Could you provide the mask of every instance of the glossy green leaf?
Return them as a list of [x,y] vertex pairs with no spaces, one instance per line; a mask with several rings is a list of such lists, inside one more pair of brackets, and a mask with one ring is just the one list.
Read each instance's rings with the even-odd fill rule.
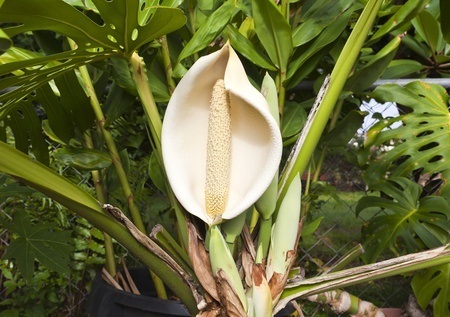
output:
[[414,276],[411,283],[414,293],[420,306],[425,310],[430,303],[432,303],[434,316],[450,316],[450,311],[449,307],[450,301],[450,264],[446,264],[437,266],[418,271]]
[[123,88],[118,85],[116,80],[111,85],[110,89],[104,108],[104,112],[106,119],[105,125],[108,126],[115,120],[131,109],[136,100],[136,96],[132,95]]
[[[442,86],[426,84],[421,82],[413,82],[403,87],[396,85],[384,85],[377,88],[371,96],[380,102],[395,102],[409,108],[413,111],[391,120],[382,121],[369,130],[365,145],[366,149],[374,146],[378,147],[388,142],[394,141],[397,145],[392,149],[383,153],[372,161],[365,174],[364,179],[370,184],[384,178],[388,173],[392,176],[406,176],[409,172],[423,167],[423,173],[431,173],[444,172],[450,168],[450,136],[447,131],[450,124],[448,105],[448,96],[446,90]],[[382,131],[383,127],[388,126],[397,120],[403,123],[399,128]]]
[[[22,112],[26,111],[30,117],[35,117],[37,112],[42,117],[47,116],[49,127],[55,137],[65,143],[75,136],[76,131],[81,132],[91,127],[94,121],[94,114],[91,108],[89,101],[74,72],[67,72],[56,78],[52,86],[44,83],[41,87],[30,93],[27,97],[13,101],[6,101],[4,106],[0,106],[0,120],[14,115],[14,113],[18,111]],[[22,49],[13,48],[0,57],[0,62],[5,67],[16,62],[42,57],[40,54]],[[28,124],[21,124],[16,126],[15,131],[16,145],[20,145],[18,129],[23,129],[22,134],[26,134],[31,127],[34,127],[34,133],[29,135],[31,139],[43,139],[42,131],[39,126],[40,124],[37,120],[34,125]],[[45,142],[39,147],[33,145],[33,150],[39,150],[43,156],[37,156],[41,162],[45,162],[44,157],[49,155]],[[3,101],[8,93],[0,97]],[[24,152],[24,147],[20,149]]]
[[330,131],[324,138],[324,142],[326,142],[329,146],[334,147],[345,147],[349,142],[355,135],[358,129],[361,128],[365,117],[367,113],[360,111],[356,110],[352,110],[340,121],[338,123],[335,128]]
[[378,52],[360,69],[359,69],[347,80],[345,88],[346,90],[354,92],[361,92],[370,87],[381,75],[385,70],[394,57],[401,42],[400,36],[395,37]]
[[[384,211],[373,217],[363,231],[365,253],[362,257],[369,262],[374,262],[384,249],[388,248],[396,254],[401,253],[400,245],[406,247],[406,251],[411,253],[419,251],[423,245],[430,249],[440,246],[447,242],[440,240],[450,228],[450,214],[448,210],[449,206],[444,198],[439,196],[428,196],[421,199],[422,187],[406,178],[394,177],[387,181],[381,181],[371,186],[372,190],[383,192],[384,197],[364,196],[358,203],[356,209],[357,216],[365,208],[379,207]],[[403,240],[401,244],[397,244],[399,239]]]
[[12,232],[18,235],[8,246],[5,256],[9,258],[14,258],[17,262],[19,269],[26,279],[30,281],[33,276],[35,265],[35,258],[48,268],[63,274],[69,274],[69,263],[70,257],[73,247],[68,243],[71,235],[71,231],[59,231],[53,224],[40,223],[33,225],[24,210],[19,210],[14,216],[12,223],[4,223],[5,227]]
[[284,110],[282,126],[281,130],[283,138],[288,138],[297,135],[301,130],[306,122],[307,117],[307,113],[305,108],[312,106],[314,100],[308,100],[301,103],[293,102],[286,102]]
[[158,162],[157,153],[153,151],[150,157],[148,168],[148,173],[153,183],[161,192],[166,193],[166,185],[164,181],[164,177],[162,172],[161,169],[161,164]]
[[302,23],[294,30],[292,34],[294,47],[296,47],[304,44],[311,40],[321,33],[323,29],[329,25],[334,21],[353,4],[353,1],[342,0],[334,1],[320,0],[322,1],[315,1],[306,11],[302,11],[300,18]]
[[72,206],[79,206],[89,209],[89,212],[101,212],[100,206],[96,200],[86,192],[77,186],[56,173],[49,168],[32,160],[30,157],[16,150],[3,142],[0,142],[0,167],[0,171],[9,175],[36,189],[59,202],[69,208]]
[[[321,48],[313,54],[305,59],[305,55],[299,57],[300,65],[298,68],[292,68],[292,72],[288,74],[289,78],[285,83],[286,88],[289,89],[294,87],[304,79],[308,77],[308,75],[316,71],[319,64],[323,59],[323,57],[327,55],[330,51],[332,49],[333,43],[331,43]],[[290,63],[290,65],[294,65],[295,61]]]
[[178,58],[178,62],[193,54],[207,47],[224,29],[232,17],[235,8],[234,1],[226,1],[205,20],[186,45],[185,45]]
[[228,37],[231,42],[232,46],[241,54],[250,61],[256,65],[261,67],[267,70],[276,70],[276,68],[271,61],[256,48],[250,40],[249,40],[237,30],[234,26],[228,25],[226,28],[226,32]]
[[397,59],[390,62],[388,66],[382,74],[381,78],[386,79],[395,79],[404,77],[409,76],[415,76],[412,74],[416,74],[421,71],[426,67],[417,61],[404,59]]
[[[450,43],[450,19],[448,19],[446,14],[445,13],[449,12],[450,12],[450,2],[447,0],[441,0],[439,1],[440,5],[440,10],[441,14],[440,23],[441,30],[444,38],[447,43]],[[443,15],[442,12],[444,12],[444,13]]]
[[14,139],[16,148],[24,153],[28,153],[31,145],[32,148],[32,152],[38,161],[46,165],[50,164],[49,163],[48,145],[46,142],[42,132],[40,120],[33,107],[29,107],[24,101],[24,103],[11,112],[9,114],[3,121],[4,126],[11,129]]
[[1,28],[0,30],[0,52],[8,50],[12,45],[12,42],[10,38],[5,33]]
[[270,0],[253,0],[252,3],[253,16],[256,34],[272,62],[282,71],[286,71],[288,62],[293,50],[292,37],[290,26],[276,6]]
[[346,81],[356,62],[367,36],[372,28],[375,19],[382,2],[381,0],[369,0],[354,27],[338,58],[330,76],[325,77],[321,90],[319,92],[319,97],[317,105],[308,117],[307,123],[303,129],[299,138],[299,142],[291,149],[290,159],[286,163],[285,167],[280,177],[278,207],[286,193],[289,186],[297,174],[303,174],[312,155],[315,150],[328,121],[341,93]]
[[[11,37],[27,31],[42,30],[49,30],[66,36],[74,40],[79,47],[74,50],[39,58],[35,58],[0,66],[0,90],[10,87],[16,87],[16,89],[2,95],[0,101],[4,103],[0,110],[13,104],[32,91],[51,80],[70,70],[86,64],[116,56],[128,57],[139,47],[184,25],[186,19],[182,11],[174,8],[158,7],[149,20],[141,25],[138,20],[143,13],[138,1],[117,0],[113,1],[93,0],[105,24],[99,25],[80,11],[61,0],[40,1],[36,0],[5,0],[0,13],[0,21],[7,23],[19,23],[19,26],[4,28],[5,33]],[[34,14],[39,11],[39,15]]]
[[[61,0],[49,0],[45,2],[34,0],[5,0],[0,12],[0,19],[6,23],[20,23],[20,26],[4,29],[8,35],[13,36],[23,32],[42,29],[51,30],[69,37],[75,41],[81,49],[95,52],[94,47],[106,51],[120,52],[127,56],[139,47],[152,40],[180,28],[185,22],[185,18],[181,10],[159,6],[148,22],[139,23],[139,19],[145,12],[146,8],[137,1],[128,1],[124,0],[106,1],[94,0],[93,2],[97,8],[104,25],[98,24],[78,10]],[[34,14],[39,11],[39,15]]]
[[323,52],[322,49],[337,39],[345,29],[352,14],[356,10],[361,8],[361,5],[355,4],[338,17],[335,21],[325,28],[315,40],[303,46],[297,48],[288,67],[287,77],[289,81],[289,87],[291,87],[299,81],[298,78],[294,81],[291,77],[297,77],[296,75],[299,69],[305,64],[310,64],[310,61],[315,59],[318,52]]
[[411,21],[416,31],[422,38],[430,48],[434,52],[440,52],[443,48],[445,44],[443,40],[438,21],[434,18],[432,14],[425,10],[423,10]]
[[92,149],[82,149],[68,148],[66,147],[57,149],[54,153],[55,158],[64,164],[74,167],[89,170],[96,170],[105,168],[111,165],[112,160],[109,154],[98,150]]
[[317,229],[321,223],[324,218],[324,216],[322,216],[304,225],[301,231],[301,237],[307,237],[313,234]]
[[409,22],[431,1],[429,0],[408,0],[405,4],[401,5],[399,10],[394,13],[389,19],[389,20],[382,25],[372,36],[368,42],[373,42],[377,40],[388,33],[394,30],[399,28],[405,24]]

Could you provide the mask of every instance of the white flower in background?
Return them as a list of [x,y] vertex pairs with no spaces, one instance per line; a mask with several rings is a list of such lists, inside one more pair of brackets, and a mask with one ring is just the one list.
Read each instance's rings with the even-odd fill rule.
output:
[[190,69],[179,83],[168,105],[164,119],[162,131],[162,149],[164,163],[169,182],[177,198],[186,210],[209,224],[219,223],[224,219],[234,218],[248,208],[260,197],[271,182],[279,166],[282,150],[282,140],[278,125],[270,113],[266,100],[260,92],[252,86],[248,79],[242,64],[231,46],[227,43],[220,50],[199,59]]

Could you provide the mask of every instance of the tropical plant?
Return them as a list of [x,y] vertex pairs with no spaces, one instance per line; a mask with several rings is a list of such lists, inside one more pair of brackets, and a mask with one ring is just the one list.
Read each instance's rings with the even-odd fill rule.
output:
[[[343,265],[361,253],[355,251],[320,277],[302,278],[294,266],[298,241],[303,229],[316,227],[319,223],[307,224],[301,201],[301,178],[319,145],[321,152],[315,166],[319,170],[328,148],[349,140],[362,118],[361,111],[346,111],[344,96],[363,91],[381,75],[396,53],[402,38],[399,34],[429,1],[409,0],[402,8],[380,0],[358,1],[306,1],[302,3],[283,1],[278,5],[268,0],[238,1],[179,1],[113,0],[72,1],[2,0],[0,10],[2,47],[9,49],[0,56],[0,121],[0,171],[48,196],[87,220],[104,233],[107,270],[116,277],[116,270],[111,237],[117,241],[151,270],[160,296],[166,296],[163,283],[183,302],[191,314],[238,316],[271,316],[295,298],[328,303],[338,312],[382,316],[375,306],[340,290],[345,286],[434,266],[447,265],[450,259],[448,245],[374,264],[342,271]],[[165,232],[155,231],[148,237],[142,211],[138,206],[128,171],[130,157],[129,144],[121,143],[120,119],[136,109],[136,105],[142,105],[139,123],[147,129],[149,149],[142,146],[142,138],[135,138],[133,156],[147,159],[151,181],[164,193],[176,220],[178,242]],[[47,141],[62,147],[53,155],[61,162],[90,171],[96,197],[53,170]],[[322,86],[316,99],[302,105],[309,107],[309,117],[297,120],[299,102],[286,103],[286,91],[308,77]],[[445,204],[443,199],[427,199],[416,214],[425,217]],[[34,37],[41,50],[37,52],[11,45],[10,39]],[[315,70],[324,56],[334,58],[329,76],[318,75]],[[17,254],[24,251],[17,247],[7,254],[15,257],[22,271],[32,270],[32,261],[23,262]],[[278,176],[284,142],[292,147],[290,156]],[[58,246],[43,244],[33,255],[43,254],[58,253]],[[374,23],[383,13],[389,16],[367,40]],[[381,47],[375,52],[367,48],[375,43]],[[433,224],[434,233],[447,227]],[[320,139],[328,124],[329,135]],[[439,213],[439,224],[446,222]],[[413,199],[419,191],[413,188]]]

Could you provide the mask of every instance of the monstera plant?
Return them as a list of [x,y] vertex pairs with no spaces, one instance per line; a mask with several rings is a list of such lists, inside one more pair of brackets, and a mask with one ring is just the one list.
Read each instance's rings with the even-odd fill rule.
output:
[[[383,248],[389,248],[396,254],[421,250],[434,247],[448,243],[448,235],[450,214],[448,207],[449,195],[448,188],[449,166],[447,162],[449,138],[448,133],[449,117],[447,92],[442,86],[417,82],[413,82],[403,87],[395,85],[385,85],[378,88],[371,95],[381,102],[394,101],[405,113],[395,118],[388,118],[377,123],[369,132],[361,158],[366,157],[363,161],[370,162],[365,172],[366,181],[372,189],[383,193],[386,197],[365,197],[358,204],[359,211],[372,205],[386,209],[386,214],[380,214],[371,221],[366,232],[366,256],[369,261],[375,261]],[[426,307],[433,296],[442,299],[434,301],[434,312],[438,315],[448,315],[448,309],[443,297],[446,292],[446,282],[436,283],[438,279],[448,280],[447,265],[431,268],[416,275],[411,283],[422,307]],[[370,147],[379,147],[388,144],[396,144],[391,149],[374,156],[370,154]],[[395,122],[402,122],[399,127],[392,129],[385,129]],[[409,178],[420,180],[425,190]],[[439,192],[440,196],[432,195]],[[399,244],[400,239],[403,243]]]
[[[330,130],[338,139],[336,121],[342,108],[343,90],[361,91],[381,74],[379,65],[386,66],[394,56],[402,38],[397,34],[377,53],[358,59],[383,2],[379,0],[360,1],[306,1],[297,19],[290,20],[290,1],[280,1],[279,6],[270,0],[197,2],[187,1],[110,0],[72,1],[2,0],[0,10],[2,48],[7,49],[0,57],[0,171],[46,195],[88,221],[104,233],[107,269],[113,278],[117,275],[113,250],[113,238],[151,270],[159,296],[165,297],[165,286],[184,304],[191,315],[208,316],[272,316],[294,299],[306,299],[330,304],[336,312],[383,316],[376,307],[342,290],[345,286],[448,263],[450,258],[448,245],[370,265],[342,270],[343,262],[322,276],[304,278],[295,266],[297,247],[303,229],[309,226],[302,214],[301,176],[310,162],[328,123]],[[135,200],[135,190],[127,172],[130,156],[113,123],[138,108],[139,123],[146,127],[138,134],[147,135],[150,146],[143,151],[149,165],[148,177],[167,199],[175,219],[178,239],[153,231],[150,239],[141,208]],[[286,102],[286,91],[314,72],[319,61],[331,51],[335,59],[330,75],[317,78],[321,88],[303,127],[286,128],[287,122],[297,122],[294,109]],[[6,253],[7,257],[16,259],[18,268],[30,276],[35,257],[44,264],[61,257],[61,248],[45,235],[47,243],[38,249],[23,248],[17,243]],[[392,17],[374,33],[367,43],[373,43],[406,24],[426,5],[426,1],[412,1],[405,8],[389,11]],[[95,196],[55,170],[55,161],[88,171],[96,192]],[[428,208],[432,200],[423,198],[415,219],[438,210]],[[37,52],[21,47],[20,42],[31,37],[40,48]],[[433,232],[443,233],[442,214],[438,213],[439,224],[426,223]],[[392,212],[409,213],[406,198],[403,204],[392,207]],[[288,160],[282,160],[283,141],[292,147]],[[355,15],[359,18],[349,34],[347,27]],[[420,191],[406,186],[415,199]],[[434,205],[445,206],[445,200],[435,199]],[[423,119],[418,123],[421,127],[434,122]],[[57,151],[49,150],[48,143],[59,147]],[[113,184],[121,190],[112,196]]]

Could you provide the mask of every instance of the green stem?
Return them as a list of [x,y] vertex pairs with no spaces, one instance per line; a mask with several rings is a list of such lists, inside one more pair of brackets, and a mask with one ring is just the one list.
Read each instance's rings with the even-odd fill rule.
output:
[[[139,210],[134,201],[134,197],[129,184],[126,173],[121,162],[119,154],[114,140],[110,132],[105,127],[105,118],[99,101],[96,94],[93,84],[86,66],[81,66],[79,70],[93,109],[96,119],[101,131],[113,163],[125,197],[126,197],[128,206],[132,220],[138,229],[145,233],[145,228]],[[73,49],[77,46],[73,40],[69,39],[69,43]]]
[[[130,69],[132,78],[136,86],[150,129],[153,139],[157,157],[162,173],[164,173],[163,161],[162,160],[161,139],[162,121],[152,92],[149,86],[148,81],[145,64],[142,58],[135,52],[130,59]],[[187,251],[188,239],[186,220],[169,186],[167,186],[167,194],[172,206],[175,211],[180,236],[181,235],[183,246]]]
[[100,104],[97,97],[89,74],[86,66],[81,66],[79,70],[89,96],[98,124],[100,128],[113,163],[125,197],[126,197],[129,210],[133,222],[139,230],[145,233],[145,227],[138,208],[134,201],[134,197],[125,171],[122,164],[114,139],[109,131],[105,128],[105,118]]
[[286,95],[286,89],[283,83],[286,79],[286,71],[280,70],[277,76],[278,94],[279,113],[280,119],[280,127],[282,124],[283,116],[284,112],[284,108]]
[[[117,269],[115,259],[115,254],[112,239],[107,233],[103,232],[105,249],[105,267],[108,272],[111,276],[115,277],[117,273]],[[105,204],[107,201],[104,189],[100,175],[100,172],[97,170],[92,170],[91,174],[94,185],[95,190],[97,199],[101,204]],[[85,135],[85,140],[86,148],[93,149],[93,144],[91,136],[89,129]]]
[[278,305],[282,305],[296,298],[303,298],[328,291],[347,287],[353,285],[365,283],[371,281],[396,275],[404,274],[419,270],[450,263],[450,244],[438,248],[407,255],[376,263],[357,267],[323,275],[303,280],[290,286],[283,291]]
[[132,79],[135,84],[147,119],[154,142],[155,147],[159,154],[161,152],[161,139],[162,121],[155,101],[151,90],[148,83],[147,71],[143,59],[135,51],[130,60],[130,68]]
[[281,12],[282,14],[286,19],[289,23],[290,8],[289,5],[289,1],[287,0],[282,0],[281,3]]
[[267,256],[269,247],[271,240],[272,218],[272,217],[265,219],[261,217],[260,218],[260,222],[258,242],[255,263],[263,263],[263,260],[268,257]]
[[172,76],[172,66],[168,44],[166,36],[163,36],[160,41],[161,45],[161,52],[163,60],[163,63],[165,71],[167,83],[168,84],[169,94],[172,95],[174,90],[175,90],[176,84]]
[[285,171],[281,177],[279,189],[279,202],[282,201],[290,184],[297,174],[302,175],[318,143],[346,81],[358,57],[367,35],[371,29],[374,20],[383,0],[369,0],[364,9],[346,43],[338,59],[330,77],[330,82],[320,103],[316,113],[311,120],[311,125],[305,132],[307,134],[303,136],[302,143],[295,151],[292,159],[288,164]]
[[[316,165],[316,168],[313,176],[313,180],[311,181],[315,182],[319,180],[320,174],[327,154],[328,154],[329,145],[330,144],[326,143],[321,150],[319,159]],[[328,132],[329,132],[335,128],[342,109],[343,101],[343,99],[339,99],[337,103],[333,112],[333,115],[330,121]]]
[[189,256],[170,234],[162,225],[158,225],[154,227],[151,233],[151,238],[165,251],[191,276],[195,278],[195,273],[193,272],[191,262]]
[[256,227],[260,216],[256,209],[254,209],[250,212],[252,212],[251,217],[249,224],[249,232],[252,233]]

